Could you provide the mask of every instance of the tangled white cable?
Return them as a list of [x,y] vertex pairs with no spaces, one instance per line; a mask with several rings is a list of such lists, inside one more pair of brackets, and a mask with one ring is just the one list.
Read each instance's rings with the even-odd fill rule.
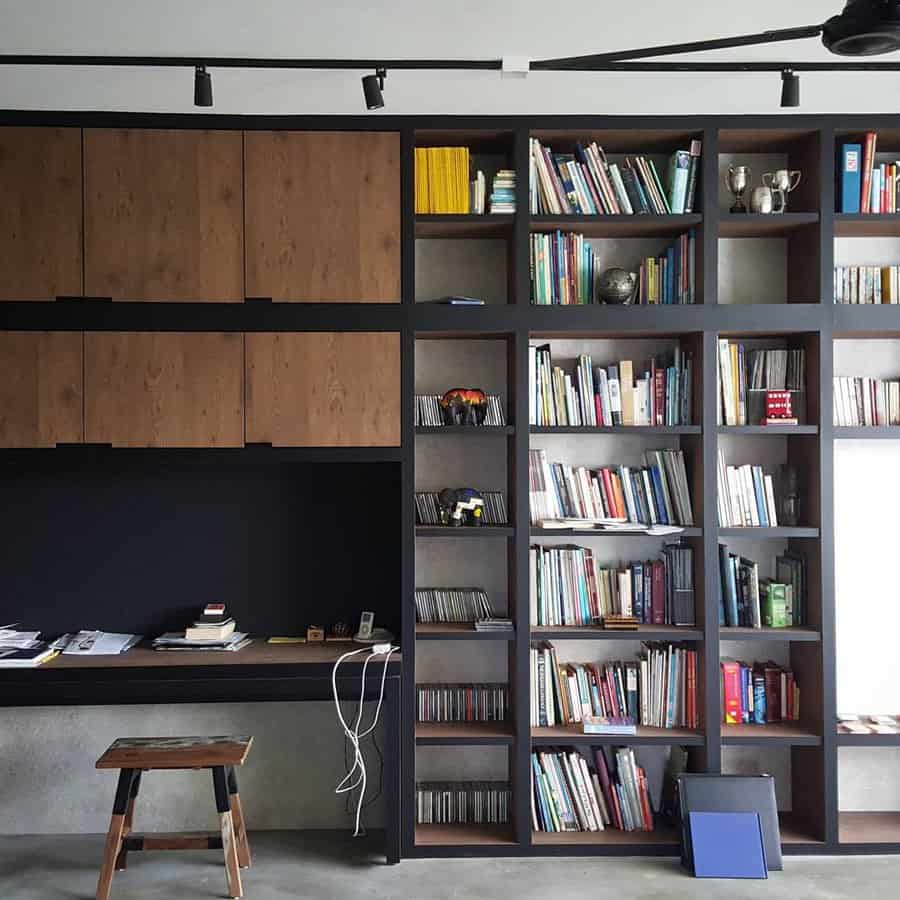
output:
[[[359,836],[361,815],[367,784],[367,771],[365,761],[360,748],[360,742],[375,729],[382,705],[389,662],[391,654],[400,648],[386,644],[380,644],[373,647],[365,647],[349,651],[338,658],[332,672],[332,681],[333,695],[338,718],[346,737],[353,747],[354,757],[352,766],[334,790],[337,795],[348,793],[360,788],[355,819],[354,837]],[[361,653],[369,653],[362,667],[360,695],[356,718],[352,728],[348,724],[344,718],[337,689],[337,675],[339,667],[345,659]],[[366,673],[369,662],[377,655],[384,655],[384,664],[379,697],[372,722],[366,730],[360,731],[366,687]],[[359,770],[355,780],[348,784]]]

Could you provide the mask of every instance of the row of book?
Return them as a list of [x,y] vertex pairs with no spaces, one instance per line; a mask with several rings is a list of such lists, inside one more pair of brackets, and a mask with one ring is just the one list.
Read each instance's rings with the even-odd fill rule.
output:
[[876,159],[877,145],[877,132],[867,132],[862,142],[847,142],[841,146],[840,159],[839,209],[841,213],[889,214],[898,212],[898,190],[900,186],[898,179],[898,169],[900,161],[878,163]]
[[790,552],[777,556],[775,562],[775,578],[760,578],[758,562],[730,552],[726,544],[719,544],[720,591],[719,624],[727,627],[770,628],[786,628],[805,624],[807,577],[805,559]]
[[529,454],[530,503],[532,525],[559,522],[571,527],[582,521],[589,523],[606,521],[690,527],[694,524],[683,451],[679,449],[648,450],[643,453],[644,465],[591,468],[549,462],[545,449],[530,449]]
[[555,152],[533,137],[530,143],[530,210],[532,214],[558,215],[575,214],[587,215],[610,214],[678,214],[691,212],[695,201],[702,145],[699,140],[692,140],[689,149],[675,151],[669,158],[665,181],[661,178],[653,159],[642,155],[626,156],[621,166],[616,163],[609,163],[605,151],[594,142],[586,145],[576,143],[573,153]]
[[611,616],[633,616],[639,624],[695,625],[693,570],[693,551],[692,547],[673,544],[664,546],[662,559],[632,562],[613,567],[601,565],[592,549],[578,546],[531,546],[529,553],[531,623],[539,627],[582,626],[598,625]]
[[733,660],[723,660],[720,664],[724,724],[755,724],[760,725],[783,721],[798,721],[800,717],[800,689],[791,670],[772,662],[747,664]]
[[757,465],[730,466],[726,464],[724,453],[720,448],[718,456],[717,475],[717,496],[718,522],[720,527],[777,527],[778,520],[773,476],[764,473],[763,468]]
[[[433,526],[445,524],[442,520],[439,492],[427,491],[415,493],[416,511],[416,524]],[[506,525],[508,521],[504,493],[496,491],[479,492],[484,501],[481,513],[481,522],[485,525]]]
[[507,685],[500,683],[478,684],[423,684],[416,685],[417,707],[417,721],[425,723],[474,722],[501,722],[506,720],[509,710],[509,690]]
[[585,305],[595,303],[596,283],[600,270],[593,248],[583,235],[558,232],[551,233],[533,233],[529,241],[530,260],[531,302],[536,305]]
[[679,305],[694,304],[696,295],[696,272],[695,268],[696,234],[693,228],[678,237],[672,246],[660,255],[641,259],[638,271],[638,284],[633,303],[640,305]]
[[454,622],[467,623],[493,618],[494,612],[487,593],[483,588],[417,587],[414,593],[417,621],[423,623],[450,623]]
[[511,792],[509,782],[486,781],[482,782],[420,782],[416,783],[417,824],[495,824],[508,823],[510,816]]
[[885,426],[900,425],[900,381],[879,379],[864,377],[853,377],[835,376],[833,388],[834,424],[838,426]]
[[415,149],[415,209],[417,214],[468,214],[475,211],[478,202],[479,184],[482,198],[484,194],[484,175],[478,171],[474,180],[470,180],[470,153],[467,147],[429,147]]
[[752,391],[805,391],[805,349],[768,349],[746,350],[742,343],[722,339],[718,340],[719,405],[718,422],[727,426],[741,426],[760,423],[765,417],[765,397],[762,393],[759,405],[751,403]]
[[552,833],[567,832],[599,832],[608,827],[625,831],[653,831],[654,819],[646,773],[637,763],[632,748],[624,747],[614,749],[598,747],[593,749],[595,763],[593,769],[578,751],[547,750],[532,753],[532,824],[535,831]]
[[[428,395],[415,395],[415,427],[443,427],[447,425],[441,404],[442,394],[430,394]],[[486,396],[487,404],[483,426],[506,426],[506,419],[503,401],[499,395],[490,394]]]
[[614,364],[594,367],[590,354],[580,354],[570,373],[553,364],[551,345],[529,346],[529,420],[531,425],[550,427],[676,426],[690,424],[692,404],[693,358],[676,344],[671,353],[657,355],[643,363],[643,373],[630,359]]
[[885,266],[863,265],[865,266],[839,266],[834,268],[834,303],[839,304],[900,304],[900,265]]
[[697,702],[697,650],[669,643],[647,643],[642,645],[641,657],[634,660],[599,663],[560,663],[553,643],[543,642],[531,646],[531,700],[530,721],[531,727],[551,727],[557,725],[583,724],[586,718],[599,717],[630,720],[633,724],[662,728],[699,728],[699,712]]

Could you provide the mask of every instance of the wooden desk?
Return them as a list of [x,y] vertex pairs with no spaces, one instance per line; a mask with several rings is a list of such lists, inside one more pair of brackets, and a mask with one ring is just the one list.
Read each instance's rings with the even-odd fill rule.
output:
[[[267,644],[262,637],[238,652],[156,651],[142,644],[121,655],[89,657],[61,656],[35,669],[0,669],[0,706],[161,704],[219,702],[332,701],[331,675],[336,659],[356,645],[340,642],[321,644]],[[389,865],[400,861],[400,773],[401,769],[400,700],[402,662],[398,651],[390,659],[380,720],[384,723],[385,852]],[[340,698],[358,700],[364,653],[342,663],[337,684]],[[372,661],[366,674],[365,699],[378,700],[383,664]]]

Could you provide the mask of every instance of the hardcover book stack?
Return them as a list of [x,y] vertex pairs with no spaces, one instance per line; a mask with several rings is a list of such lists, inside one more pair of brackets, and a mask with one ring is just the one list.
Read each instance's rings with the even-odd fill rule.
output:
[[730,466],[726,464],[724,453],[720,448],[718,456],[717,489],[718,522],[720,527],[776,527],[778,523],[773,475],[765,474],[762,467],[754,465]]
[[839,189],[840,212],[854,214],[892,214],[898,212],[898,200],[900,161],[876,162],[877,136],[876,132],[868,132],[861,143],[847,142],[841,146],[838,163],[840,176]]
[[747,664],[733,660],[722,660],[721,671],[724,724],[765,724],[783,721],[798,721],[800,717],[800,689],[790,669],[782,667],[773,662]]
[[516,212],[516,199],[515,195],[516,181],[516,174],[514,170],[506,169],[501,169],[493,176],[490,200],[490,211],[494,214],[511,214]]
[[236,630],[236,621],[231,617],[226,615],[225,604],[208,604],[195,622],[183,632],[168,632],[154,639],[153,646],[154,650],[171,651],[183,650],[222,651],[236,652],[251,643],[249,636]]
[[415,590],[415,602],[417,621],[424,623],[473,623],[480,620],[493,618],[494,612],[487,593],[481,588],[422,587]]
[[[722,338],[718,342],[719,373],[719,396],[718,423],[728,426],[740,426],[758,424],[765,416],[765,391],[782,390],[801,392],[805,390],[805,349],[769,349],[745,351],[744,344],[731,342]],[[755,391],[761,392],[759,404],[753,404],[751,394]],[[759,410],[759,415],[753,415],[753,407]]]
[[593,469],[549,462],[545,449],[531,449],[529,455],[531,524],[547,527],[547,523],[560,523],[569,527],[576,527],[581,523],[623,522],[645,525],[693,526],[693,518],[684,461],[683,451],[669,449],[645,451],[643,467],[622,466]]
[[[437,526],[442,525],[440,513],[439,492],[416,492],[416,524]],[[481,516],[482,525],[506,525],[508,521],[503,492],[485,491],[480,493],[484,501]]]
[[421,782],[416,784],[417,824],[500,824],[509,822],[511,793],[508,782]]
[[836,304],[900,304],[900,266],[840,266],[834,268],[834,299]]
[[807,581],[806,560],[789,552],[775,558],[775,579],[760,577],[758,562],[729,552],[727,545],[719,544],[720,591],[719,624],[729,627],[772,628],[803,626],[806,618],[806,597]]
[[654,821],[646,774],[637,764],[632,748],[623,747],[612,750],[598,747],[593,749],[595,763],[593,770],[582,755],[574,751],[532,752],[532,824],[535,831],[554,833],[572,831],[597,832],[609,827],[625,831],[653,831]]
[[663,559],[632,562],[624,566],[612,567],[602,565],[591,549],[577,546],[532,546],[529,551],[531,616],[532,625],[548,627],[598,625],[610,616],[633,616],[638,623],[653,624],[694,625],[693,549],[688,546],[670,545],[663,548]]
[[[415,427],[446,427],[440,402],[443,395],[436,394],[432,395],[415,395]],[[473,425],[470,427],[499,426],[506,426],[504,407],[501,397],[497,395],[487,395],[487,406],[484,421],[481,426]]]
[[508,685],[499,683],[489,684],[420,684],[416,685],[417,703],[417,721],[424,723],[478,722],[501,722],[506,720],[509,707]]
[[531,704],[530,723],[532,727],[581,724],[586,717],[596,716],[629,720],[636,724],[661,728],[699,728],[699,713],[696,698],[697,674],[697,650],[668,643],[643,643],[640,659],[601,663],[559,663],[554,645],[543,641],[531,647]]
[[532,137],[530,159],[530,212],[537,215],[676,214],[691,212],[695,202],[702,142],[692,140],[688,149],[674,151],[669,158],[665,179],[661,178],[654,161],[646,156],[626,156],[621,164],[609,163],[604,150],[595,143],[586,144],[576,143],[573,153],[554,152]]
[[833,403],[834,407],[834,424],[838,426],[852,427],[865,426],[889,426],[900,425],[900,381],[860,377],[839,377],[834,377]]
[[638,365],[627,359],[608,366],[594,366],[590,354],[580,354],[570,374],[559,366],[553,366],[551,347],[547,345],[529,346],[529,373],[530,389],[529,424],[546,427],[678,426],[691,424],[693,365],[693,358],[676,344],[671,354],[660,354]]

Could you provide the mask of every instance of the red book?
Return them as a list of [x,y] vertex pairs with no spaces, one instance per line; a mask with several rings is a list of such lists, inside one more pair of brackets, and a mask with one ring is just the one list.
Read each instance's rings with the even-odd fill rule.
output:
[[863,213],[871,213],[871,189],[872,171],[874,163],[877,135],[873,132],[866,133],[864,144],[860,211]]
[[594,394],[595,413],[598,427],[602,427],[604,423],[602,404],[602,400],[600,394]]
[[628,515],[623,493],[621,482],[617,473],[611,471],[610,476],[614,492],[615,501],[616,517],[627,519]]
[[732,661],[723,661],[721,665],[723,684],[724,712],[724,724],[739,724],[741,720],[741,679],[739,663]]
[[649,794],[647,780],[644,770],[640,767],[636,767],[638,779],[639,795],[641,806],[644,830],[649,832],[653,830],[653,819],[649,801]]
[[606,468],[599,469],[602,479],[602,491],[604,503],[606,507],[606,511],[610,517],[616,517],[618,514],[616,510],[615,497],[610,471]]

